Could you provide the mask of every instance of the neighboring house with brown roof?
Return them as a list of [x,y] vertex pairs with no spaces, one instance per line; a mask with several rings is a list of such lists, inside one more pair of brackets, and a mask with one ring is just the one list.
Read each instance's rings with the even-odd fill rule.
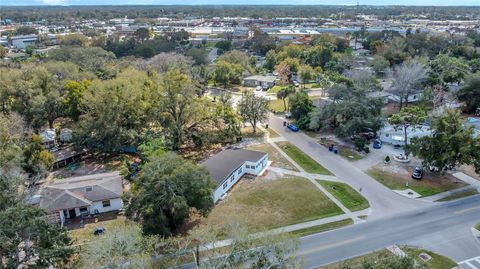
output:
[[259,175],[267,168],[268,162],[268,153],[236,148],[224,150],[214,155],[199,165],[205,166],[209,171],[212,178],[216,183],[217,185],[214,191],[213,196],[214,202],[216,202],[222,198],[230,189],[233,185],[237,183],[244,174]]
[[42,208],[51,213],[56,214],[62,225],[66,218],[67,220],[78,216],[101,213],[119,210],[122,208],[123,204],[121,197],[123,193],[123,189],[122,178],[118,172],[111,172],[63,179],[59,179],[42,189],[35,202]]

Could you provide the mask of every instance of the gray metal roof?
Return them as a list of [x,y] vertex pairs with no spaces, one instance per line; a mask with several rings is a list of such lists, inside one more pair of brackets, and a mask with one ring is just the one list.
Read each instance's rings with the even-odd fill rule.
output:
[[234,148],[235,149],[228,149],[224,150],[201,163],[201,165],[206,167],[210,172],[210,174],[215,182],[219,185],[233,172],[241,166],[247,161],[256,163],[268,154],[263,152]]
[[110,173],[106,173],[96,174],[59,180],[54,183],[47,186],[41,191],[40,207],[52,211],[56,211],[62,209],[68,209],[91,205],[93,203],[91,202],[120,198],[123,192],[122,179],[119,172],[114,172]]
[[266,75],[268,76],[258,75],[252,75],[254,76],[245,77],[244,80],[254,80],[263,82],[267,82],[271,83],[275,82],[276,78],[276,76]]

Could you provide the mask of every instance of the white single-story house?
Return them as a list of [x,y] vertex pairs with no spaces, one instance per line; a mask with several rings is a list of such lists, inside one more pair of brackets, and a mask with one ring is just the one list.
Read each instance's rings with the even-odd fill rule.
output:
[[53,183],[43,188],[32,204],[38,204],[38,206],[55,215],[57,220],[63,225],[66,219],[72,219],[79,216],[94,214],[120,210],[123,206],[123,202],[121,198],[123,191],[122,176],[117,172],[96,174],[57,180]]
[[244,78],[243,81],[244,86],[249,87],[254,87],[259,86],[269,88],[273,87],[275,84],[276,78],[277,80],[276,76],[270,75],[265,75],[267,76],[261,75],[252,75],[254,76],[249,76]]
[[235,148],[223,150],[219,153],[214,155],[202,163],[200,164],[206,167],[209,171],[212,178],[217,184],[213,194],[213,200],[216,202],[229,191],[232,186],[237,183],[242,176],[246,174],[259,175],[265,171],[268,165],[268,154],[264,152],[263,152]]
[[[392,125],[386,124],[378,133],[379,139],[383,142],[381,143],[396,145],[405,145],[404,132],[403,128],[399,128],[395,129]],[[407,127],[407,144],[411,144],[410,143],[411,138],[417,137],[421,137],[430,135],[431,133],[430,127],[425,125],[420,125],[414,128],[412,127]]]

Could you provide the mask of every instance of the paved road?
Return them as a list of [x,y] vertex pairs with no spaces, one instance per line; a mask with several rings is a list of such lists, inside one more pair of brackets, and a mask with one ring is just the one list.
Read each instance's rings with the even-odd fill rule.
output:
[[431,203],[422,201],[413,200],[400,195],[393,192],[363,172],[358,168],[343,158],[330,152],[324,147],[318,144],[315,140],[300,132],[292,132],[283,126],[283,119],[271,114],[269,121],[269,126],[278,133],[330,171],[341,180],[348,183],[357,190],[362,188],[362,194],[369,200],[372,211],[371,219],[380,218],[395,213],[403,212],[427,206]]
[[470,231],[470,227],[480,220],[480,194],[448,203],[434,204],[430,206],[391,216],[350,226],[329,232],[312,235],[302,238],[298,254],[304,256],[305,268],[315,268],[319,266],[378,250],[394,244],[406,244],[427,247],[432,250],[450,257],[458,261],[464,261],[480,255],[480,246]]
[[480,256],[479,256],[460,262],[459,265],[460,265],[465,269],[480,269]]

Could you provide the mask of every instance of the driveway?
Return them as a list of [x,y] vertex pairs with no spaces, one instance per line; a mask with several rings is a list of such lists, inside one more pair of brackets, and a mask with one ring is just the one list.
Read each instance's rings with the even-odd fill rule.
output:
[[410,199],[395,193],[366,174],[362,170],[343,158],[330,152],[324,147],[320,145],[313,139],[301,132],[292,132],[283,126],[284,119],[272,114],[269,120],[269,126],[278,133],[300,149],[312,158],[330,171],[341,180],[347,183],[357,190],[362,189],[362,195],[369,200],[372,211],[369,219],[373,219],[382,217],[396,213],[417,209],[428,205],[430,203],[423,201],[419,201]]

